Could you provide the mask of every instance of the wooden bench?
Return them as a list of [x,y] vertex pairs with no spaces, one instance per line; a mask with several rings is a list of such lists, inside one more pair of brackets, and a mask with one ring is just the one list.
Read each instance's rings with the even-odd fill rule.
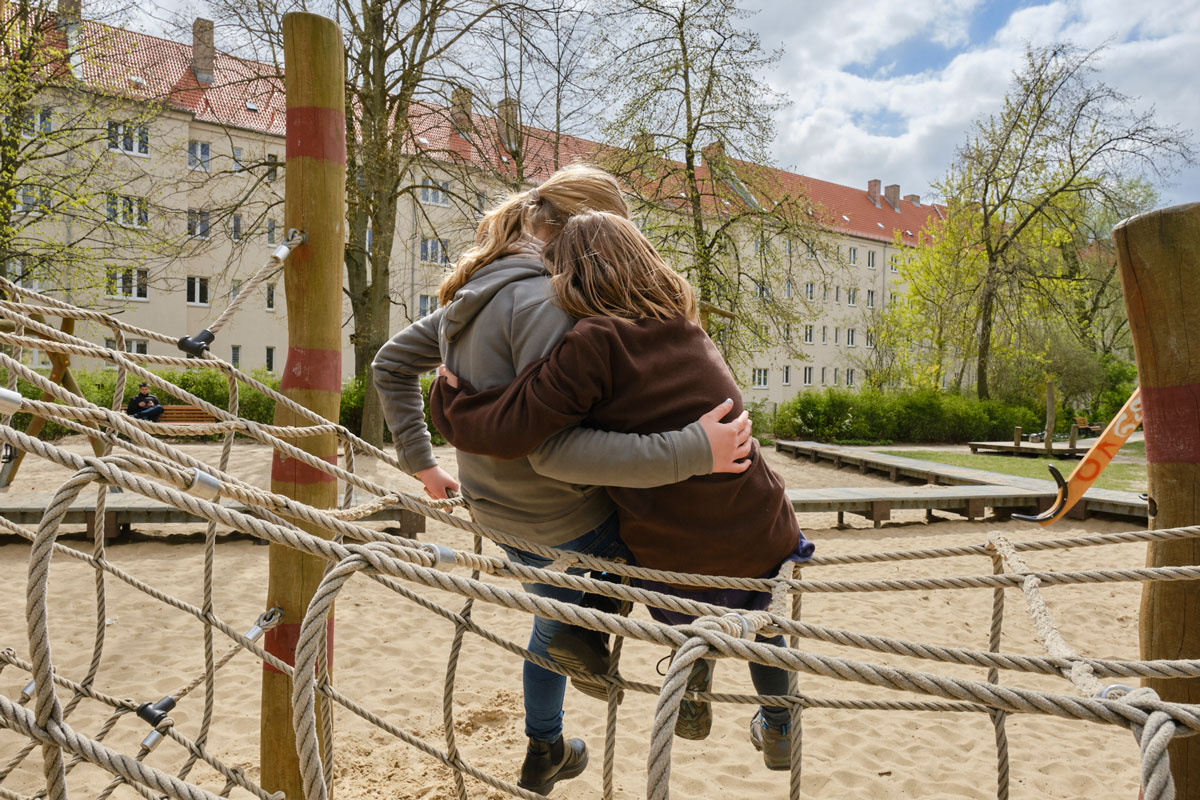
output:
[[1080,432],[1088,432],[1097,434],[1103,431],[1104,426],[1100,424],[1089,424],[1087,417],[1075,417],[1074,421],[1077,428]]
[[215,422],[216,418],[208,412],[196,406],[190,405],[163,405],[163,412],[156,422],[163,423],[206,423]]

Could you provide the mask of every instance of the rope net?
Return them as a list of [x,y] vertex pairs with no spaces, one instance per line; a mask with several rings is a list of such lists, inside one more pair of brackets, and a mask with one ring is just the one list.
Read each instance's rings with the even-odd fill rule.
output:
[[[1015,542],[996,532],[975,545],[818,557],[805,564],[805,578],[789,563],[772,579],[744,579],[655,571],[541,546],[480,526],[456,511],[462,501],[437,501],[394,489],[355,470],[364,455],[389,468],[388,482],[401,473],[396,457],[311,412],[205,350],[198,359],[123,352],[126,336],[176,344],[176,339],[30,291],[0,277],[0,319],[12,323],[0,332],[0,368],[7,372],[7,389],[0,393],[0,443],[71,471],[33,528],[0,517],[0,531],[28,541],[27,643],[0,642],[0,671],[11,669],[29,678],[19,698],[0,697],[0,724],[26,741],[14,754],[0,753],[0,798],[68,800],[73,771],[85,763],[111,776],[96,800],[122,790],[146,797],[197,800],[241,794],[276,800],[239,766],[222,759],[210,733],[217,710],[217,675],[231,661],[255,659],[293,677],[294,728],[307,800],[327,800],[334,784],[334,705],[451,770],[455,797],[468,798],[467,777],[518,798],[540,797],[470,762],[456,743],[458,669],[467,636],[564,675],[602,683],[607,693],[602,795],[614,798],[618,708],[626,692],[658,696],[647,751],[647,798],[669,798],[674,723],[684,696],[726,704],[787,706],[792,716],[790,798],[801,797],[802,712],[805,708],[986,714],[995,735],[998,799],[1010,793],[1006,718],[1014,712],[1090,721],[1129,729],[1138,743],[1142,786],[1147,800],[1175,797],[1165,750],[1171,738],[1200,732],[1200,706],[1161,702],[1152,691],[1122,685],[1137,678],[1200,677],[1200,660],[1144,661],[1083,657],[1061,635],[1040,587],[1200,579],[1200,566],[1039,572],[1026,565],[1023,554],[1200,536],[1200,527]],[[454,629],[445,672],[440,739],[424,737],[339,690],[326,662],[326,620],[338,595],[354,580],[369,580],[444,621]],[[215,606],[217,533],[231,531],[312,555],[326,562],[325,576],[301,624],[295,668],[266,651],[259,639],[283,619],[276,608],[251,619],[225,619]],[[101,687],[109,613],[107,590],[115,581],[197,621],[204,666],[193,679],[159,697],[128,699]],[[804,593],[875,593],[992,589],[992,609],[987,649],[938,645],[818,625],[799,618]],[[206,521],[200,601],[184,599],[174,586],[157,587],[108,560],[105,547],[105,502],[117,487]],[[612,633],[617,657],[622,639],[638,640],[676,652],[660,684],[629,680],[617,673],[587,676],[535,655],[478,619],[477,604]],[[54,556],[79,561],[94,573],[95,603],[90,662],[80,672],[59,669],[50,645],[50,564]],[[337,479],[344,488],[338,509],[312,509],[229,474],[231,450],[239,440],[259,443]],[[779,666],[791,673],[788,696],[694,692],[686,687],[692,665],[703,657]],[[117,369],[111,407],[100,407],[22,364],[25,350],[101,359]],[[866,580],[812,580],[812,571],[851,564],[918,562],[966,556],[991,567],[976,574]],[[772,594],[767,612],[738,611],[575,573],[584,570],[691,586],[754,589]],[[692,625],[675,627],[544,598],[511,587],[511,581],[549,584],[699,617]],[[210,413],[214,423],[158,424],[121,414],[125,384],[130,375]],[[366,527],[362,519],[388,508],[403,508],[463,531],[474,545],[455,549]],[[155,375],[152,366],[215,369],[229,381],[229,406],[221,409]],[[1001,652],[1006,588],[1021,592],[1043,654]],[[85,456],[26,435],[10,425],[16,412],[54,421],[99,443],[99,455]],[[238,417],[238,386],[253,387],[310,424],[283,428]],[[59,541],[61,524],[81,493],[94,490],[92,544],[84,549]],[[799,690],[806,675],[888,690],[883,696],[815,697]],[[104,348],[45,323],[46,317],[85,321],[112,330],[115,348]],[[540,570],[483,553],[483,538],[547,556],[551,566]],[[161,437],[211,437],[221,437],[216,464],[206,463]],[[337,465],[312,457],[296,444],[309,436],[331,434],[341,443]],[[1067,682],[1060,693],[1017,686],[1020,676],[1054,676]],[[983,669],[976,680],[933,671],[937,664]],[[40,788],[9,789],[40,760]],[[887,655],[929,662],[929,670],[889,666]],[[43,399],[23,399],[16,391],[18,378],[42,390]],[[783,648],[755,642],[756,633],[789,637]],[[810,648],[817,642],[846,649],[846,655],[820,655]],[[171,713],[186,705],[190,724],[177,724]],[[255,280],[288,255],[277,251]],[[327,540],[299,529],[301,523],[330,534]],[[117,747],[135,729],[135,747]],[[159,745],[176,749],[176,759],[161,755]],[[103,709],[85,720],[80,708]]]

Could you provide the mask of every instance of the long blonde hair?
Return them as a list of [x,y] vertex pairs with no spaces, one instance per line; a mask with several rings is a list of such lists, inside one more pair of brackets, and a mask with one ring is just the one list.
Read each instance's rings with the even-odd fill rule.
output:
[[633,223],[623,216],[597,211],[575,215],[565,223],[557,237],[544,248],[543,255],[559,305],[573,317],[605,316],[629,320],[649,318],[665,321],[681,316],[697,321],[697,304],[694,292],[685,279],[668,265]]
[[524,236],[540,232],[552,239],[568,219],[577,214],[591,210],[605,211],[624,218],[629,214],[617,180],[608,172],[590,165],[574,165],[557,170],[535,189],[508,195],[501,204],[484,215],[478,227],[474,246],[466,250],[457,261],[453,270],[439,285],[440,304],[448,304],[457,292],[478,269],[500,258]]

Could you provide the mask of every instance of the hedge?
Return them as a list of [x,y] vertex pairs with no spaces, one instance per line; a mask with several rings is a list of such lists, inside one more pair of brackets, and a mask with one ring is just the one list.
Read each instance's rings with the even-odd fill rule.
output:
[[[1011,440],[1014,426],[1021,426],[1027,433],[1044,428],[1044,414],[1027,407],[1008,405],[993,401],[983,401],[959,395],[933,391],[884,393],[872,391],[851,392],[834,389],[818,392],[804,392],[779,407],[775,415],[773,433],[777,438],[808,439],[821,441],[906,442],[961,442],[971,440]],[[1057,418],[1069,428],[1070,422],[1069,411],[1063,410]]]
[[[227,378],[217,371],[208,369],[154,371],[164,380],[220,408],[228,408],[229,390]],[[103,369],[89,372],[72,372],[85,398],[96,405],[110,408],[117,375],[115,370]],[[274,402],[268,396],[244,384],[238,384],[239,415],[248,420],[270,424],[273,418]],[[343,386],[340,413],[340,422],[357,435],[361,432],[362,408],[366,386],[364,381],[354,379]],[[445,440],[429,421],[428,397],[433,375],[422,376],[421,383],[426,419],[434,444],[444,444]],[[71,433],[68,429],[50,420],[41,434],[41,439],[55,439]],[[279,377],[260,369],[253,372],[251,377],[275,390],[279,389]],[[25,398],[40,399],[41,390],[24,380],[18,380],[18,389]],[[138,388],[139,380],[134,377],[127,377],[122,409]],[[183,404],[185,400],[154,388],[153,392],[165,404]],[[25,430],[31,418],[30,414],[16,414],[12,424],[19,430]],[[0,386],[5,385],[6,374],[0,369]],[[385,431],[385,436],[390,442],[390,433]]]

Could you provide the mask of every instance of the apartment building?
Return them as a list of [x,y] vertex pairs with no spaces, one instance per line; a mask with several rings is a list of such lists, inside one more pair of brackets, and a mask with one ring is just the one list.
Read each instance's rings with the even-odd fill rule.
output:
[[[162,263],[131,255],[130,266],[110,268],[91,293],[64,280],[59,287],[77,302],[117,313],[134,325],[178,336],[194,334],[213,322],[287,234],[282,227],[286,103],[271,68],[222,53],[214,47],[212,22],[196,19],[190,44],[128,31],[107,29],[128,73],[81,64],[83,82],[116,84],[126,101],[114,103],[103,148],[111,162],[110,187],[104,193],[108,223],[115,228],[139,230],[164,245]],[[861,385],[872,345],[872,320],[901,288],[894,258],[938,209],[872,179],[864,190],[776,170],[780,184],[808,197],[824,214],[834,246],[820,264],[816,254],[786,253],[801,262],[794,278],[762,299],[772,302],[805,301],[812,318],[784,332],[796,347],[767,347],[738,370],[749,401],[781,402],[808,388]],[[524,133],[526,173],[534,180],[550,171],[549,132],[517,129],[506,100],[495,116],[474,113],[470,91],[455,91],[452,108],[428,114],[417,124],[416,147],[429,152],[408,177],[419,189],[398,210],[391,261],[393,331],[437,309],[437,284],[458,253],[472,241],[475,224],[490,195],[501,193],[509,143]],[[259,287],[213,344],[213,352],[245,369],[282,369],[287,340],[284,288],[281,275]],[[556,148],[563,163],[595,158],[602,146],[576,137],[559,137]],[[131,338],[123,345],[130,351],[178,355],[166,345]],[[116,346],[112,333],[92,326],[79,332],[98,343]],[[352,370],[351,325],[345,325],[343,372],[348,379]],[[805,277],[804,258],[813,258],[811,278]],[[156,106],[148,116],[138,98]]]

